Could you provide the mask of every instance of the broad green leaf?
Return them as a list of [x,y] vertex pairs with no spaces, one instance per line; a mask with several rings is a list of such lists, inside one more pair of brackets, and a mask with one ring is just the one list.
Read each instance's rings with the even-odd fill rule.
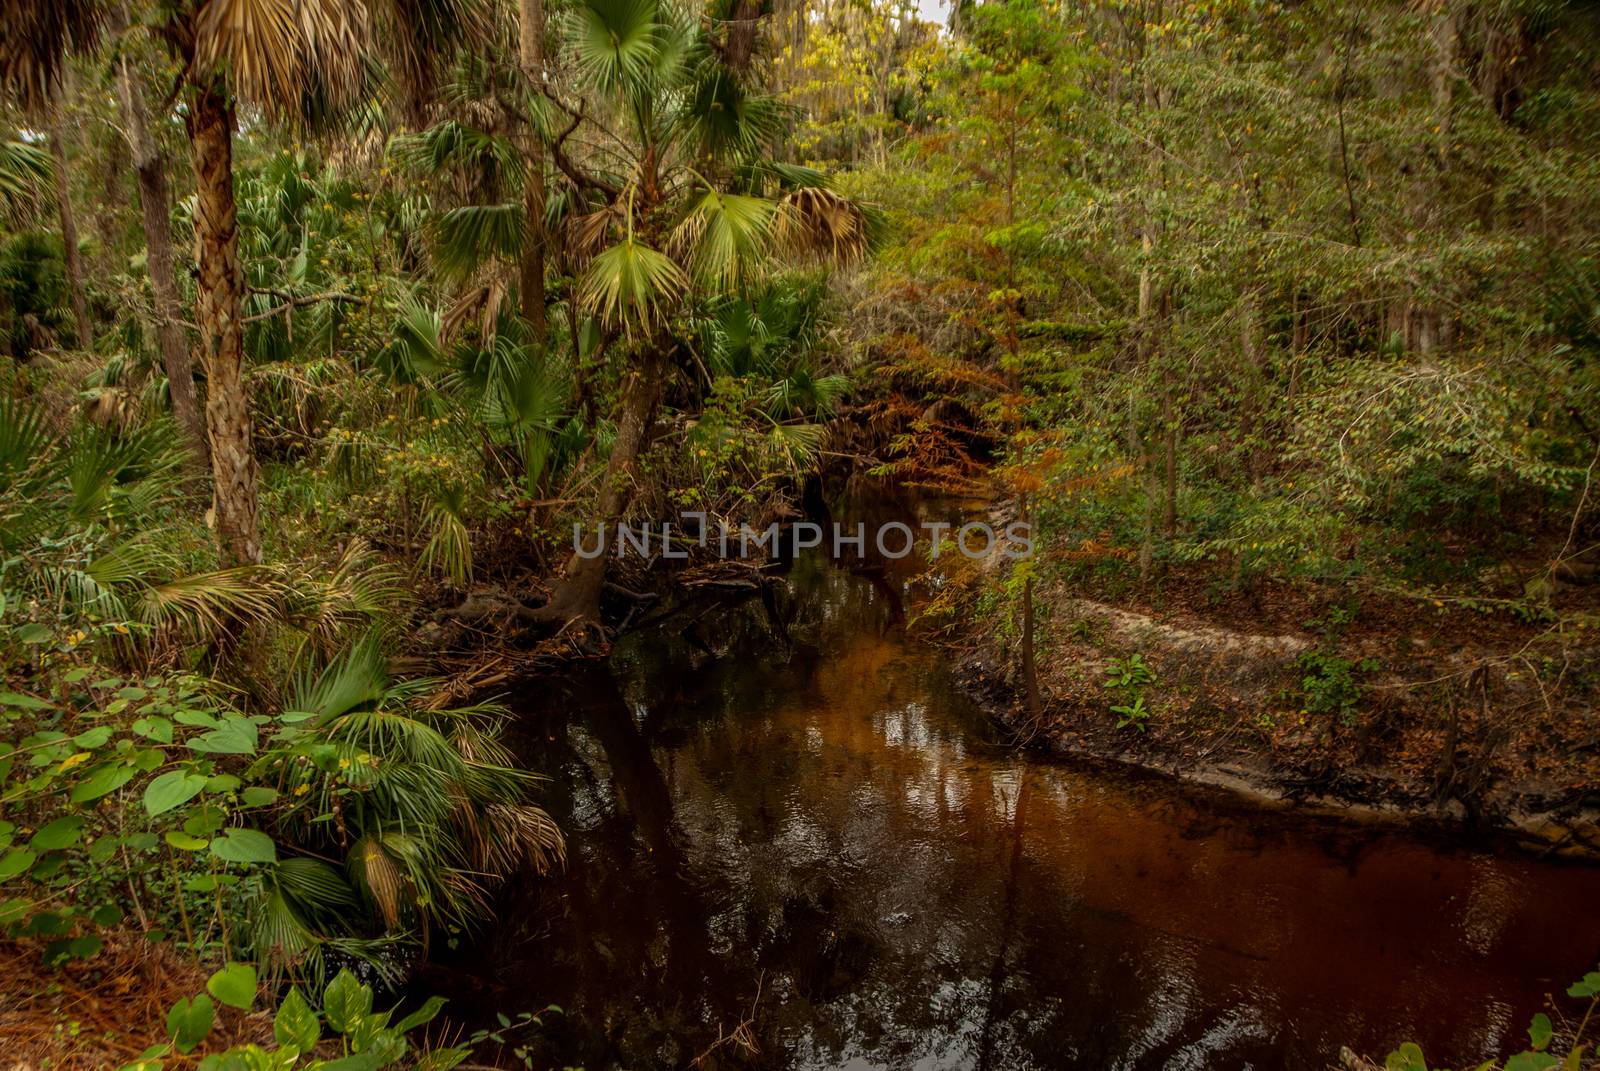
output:
[[33,864],[36,858],[36,853],[30,850],[21,848],[16,848],[7,852],[0,860],[0,881],[9,880],[27,871]]
[[172,847],[187,851],[198,851],[206,848],[209,842],[203,838],[191,836],[185,833],[177,831],[170,831],[165,834],[165,841]]
[[191,1052],[210,1032],[215,1016],[215,1006],[208,996],[200,994],[190,998],[183,998],[177,1001],[169,1011],[166,1022],[168,1033],[177,1049],[184,1054]]
[[111,726],[99,726],[78,734],[72,740],[77,747],[84,749],[94,749],[102,746],[110,740],[112,733]]
[[120,788],[135,776],[136,769],[117,763],[112,763],[95,768],[72,789],[70,796],[72,802],[81,804],[100,798]]
[[80,815],[69,815],[54,820],[36,832],[30,842],[30,846],[36,850],[46,851],[64,849],[74,844],[81,838],[85,820]]
[[396,1031],[403,1034],[416,1027],[431,1021],[438,1013],[446,1002],[445,998],[438,996],[430,996],[422,1006],[405,1017],[393,1027]]
[[306,1053],[313,1049],[321,1035],[321,1028],[317,1016],[296,986],[288,994],[280,1004],[274,1020],[274,1037],[280,1045],[293,1045]]
[[1426,1062],[1421,1048],[1414,1043],[1408,1042],[1402,1044],[1399,1049],[1389,1054],[1385,1062],[1385,1071],[1428,1071]]
[[206,786],[207,776],[188,771],[176,770],[162,774],[153,779],[146,788],[143,801],[147,813],[152,817],[169,811],[189,801]]
[[240,795],[241,802],[247,806],[268,806],[277,800],[279,793],[274,789],[262,786],[250,786],[243,789]]
[[1507,1060],[1504,1066],[1504,1071],[1546,1071],[1557,1066],[1558,1060],[1551,1054],[1539,1052],[1523,1052],[1516,1055]]
[[1568,995],[1577,998],[1590,998],[1600,995],[1600,972],[1589,972],[1579,981],[1570,986],[1567,991]]
[[330,1028],[339,1033],[346,1033],[358,1024],[359,1020],[370,1012],[372,1004],[372,993],[366,986],[362,985],[348,969],[341,969],[335,978],[324,990],[324,1011]]
[[206,986],[209,993],[224,1004],[246,1011],[251,1008],[256,994],[257,984],[256,968],[251,964],[232,962],[211,975]]
[[45,700],[14,692],[0,692],[0,706],[22,709],[44,710],[53,709],[53,704]]
[[1534,1015],[1529,1026],[1528,1031],[1532,1048],[1536,1051],[1542,1051],[1547,1047],[1553,1036],[1553,1028],[1550,1020],[1547,1015],[1541,1012]]
[[275,844],[270,837],[256,830],[239,828],[228,829],[222,836],[214,838],[210,843],[210,851],[219,858],[229,862],[246,863],[267,863],[276,860]]
[[93,935],[80,935],[80,936],[53,941],[46,945],[42,952],[42,959],[46,965],[54,967],[70,959],[88,959],[98,954],[104,946],[103,938]]
[[169,719],[159,716],[152,716],[138,719],[132,725],[132,731],[136,734],[161,743],[170,744],[173,740],[173,724]]
[[221,754],[254,754],[258,741],[258,730],[254,723],[241,716],[229,714],[220,727],[187,741],[187,746],[196,752]]

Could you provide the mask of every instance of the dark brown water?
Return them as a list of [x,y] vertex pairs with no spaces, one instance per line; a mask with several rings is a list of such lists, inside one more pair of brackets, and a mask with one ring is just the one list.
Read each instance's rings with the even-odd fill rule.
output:
[[812,560],[794,570],[787,645],[772,636],[760,604],[700,611],[629,640],[605,670],[517,695],[527,761],[552,775],[545,802],[570,833],[568,872],[514,891],[500,927],[469,955],[480,984],[456,998],[460,1020],[561,1004],[534,1048],[547,1063],[639,1068],[700,1066],[796,1068],[1325,1068],[1344,1044],[1380,1058],[1401,1039],[1419,1040],[1435,1064],[1470,1065],[1517,1044],[1531,1012],[1596,962],[1600,949],[1600,871],[1253,811],[1229,799],[1143,779],[1027,758],[993,742],[985,722],[954,689],[939,655],[902,634],[891,587]]

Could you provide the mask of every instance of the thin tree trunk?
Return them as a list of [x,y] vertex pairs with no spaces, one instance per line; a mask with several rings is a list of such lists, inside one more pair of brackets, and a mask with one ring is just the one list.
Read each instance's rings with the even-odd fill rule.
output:
[[147,266],[154,302],[156,335],[167,377],[172,411],[190,440],[191,447],[202,461],[208,456],[205,424],[196,397],[190,349],[182,327],[170,223],[171,201],[164,160],[149,135],[145,104],[126,56],[119,59],[117,89],[133,164],[137,175],[147,255]]
[[68,166],[64,136],[65,129],[64,114],[68,92],[64,70],[51,109],[51,139],[59,216],[64,248],[64,264],[75,323],[77,346],[87,348],[93,345],[93,329],[88,310],[76,223],[71,201]]
[[[544,222],[546,203],[545,163],[542,137],[530,115],[524,170],[524,248],[520,266],[521,313],[531,326],[536,341],[543,343],[547,337],[545,269],[547,238]],[[544,79],[543,41],[545,20],[543,0],[520,0],[520,25],[519,58],[524,75],[529,81],[530,94],[538,95]]]
[[221,557],[227,565],[257,564],[261,557],[258,523],[258,471],[251,440],[251,423],[243,373],[243,312],[244,278],[238,255],[236,209],[231,162],[233,110],[220,84],[194,91],[188,121],[197,189],[194,225],[198,274],[196,315],[208,385],[206,412],[213,475],[215,524]]
[[[600,497],[594,514],[602,530],[611,539],[632,495],[636,462],[645,445],[650,419],[661,393],[665,367],[660,345],[650,345],[642,363],[625,389],[618,428],[602,480]],[[563,578],[539,616],[566,624],[599,625],[599,600],[604,581],[606,557],[605,552],[586,559],[575,553],[569,557]]]

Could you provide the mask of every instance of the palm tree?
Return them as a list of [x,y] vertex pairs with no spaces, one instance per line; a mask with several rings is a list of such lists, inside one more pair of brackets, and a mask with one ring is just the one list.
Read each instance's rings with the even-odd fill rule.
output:
[[269,971],[316,979],[326,946],[369,955],[376,941],[412,938],[425,949],[433,928],[466,929],[488,917],[491,886],[519,872],[544,873],[565,863],[565,841],[551,817],[529,799],[537,777],[519,769],[498,736],[502,711],[493,705],[436,711],[420,701],[436,682],[391,680],[378,636],[372,634],[332,661],[320,673],[303,675],[292,690],[292,707],[308,719],[284,732],[255,765],[260,776],[283,784],[292,803],[280,817],[279,839],[292,854],[273,868],[252,912],[254,950]]
[[[463,34],[476,30],[482,9],[470,0],[357,0],[182,0],[161,6],[155,32],[183,65],[187,128],[196,182],[195,233],[197,269],[196,319],[207,380],[206,421],[210,447],[217,539],[225,564],[253,564],[260,560],[257,471],[244,378],[244,274],[239,256],[232,151],[237,112],[242,103],[280,120],[321,123],[373,95],[379,81],[373,61],[379,59],[414,96],[430,79],[434,62]],[[108,11],[107,0],[0,0],[0,82],[31,106],[43,104],[61,78],[67,53],[90,51],[99,41]]]
[[[716,30],[657,0],[578,0],[565,17],[566,54],[575,57],[587,99],[579,105],[557,99],[547,83],[541,88],[568,117],[565,133],[552,138],[550,151],[568,189],[567,244],[582,268],[574,296],[619,344],[605,351],[632,353],[595,516],[606,526],[619,519],[629,503],[634,467],[684,333],[685,309],[740,292],[786,258],[842,261],[864,253],[868,239],[867,218],[860,208],[827,188],[821,173],[768,160],[763,151],[774,141],[783,117],[777,101],[750,90],[743,76],[756,5],[732,5],[742,21],[731,47]],[[603,556],[586,559],[573,555],[542,616],[565,625],[595,625],[605,566]],[[599,146],[589,157],[607,165],[588,168],[564,151],[565,139],[585,124],[588,139]]]

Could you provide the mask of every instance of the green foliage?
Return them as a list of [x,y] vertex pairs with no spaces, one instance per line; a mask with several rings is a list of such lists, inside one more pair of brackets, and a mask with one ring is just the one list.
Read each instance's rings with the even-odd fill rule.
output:
[[1357,662],[1320,648],[1301,652],[1296,662],[1303,673],[1301,683],[1303,708],[1311,713],[1335,715],[1343,724],[1354,724],[1364,691],[1360,675],[1374,673],[1380,666],[1375,658],[1364,658]]
[[1108,661],[1105,672],[1106,676],[1103,687],[1118,694],[1122,701],[1111,706],[1110,711],[1118,716],[1116,729],[1131,727],[1145,733],[1151,712],[1146,703],[1145,690],[1157,683],[1156,675],[1138,652],[1124,657],[1114,657]]
[[[291,988],[280,1004],[273,1020],[273,1049],[250,1043],[205,1055],[196,1064],[201,1071],[371,1071],[400,1064],[423,1071],[447,1071],[467,1058],[471,1050],[458,1047],[419,1047],[415,1038],[406,1036],[434,1019],[445,1001],[434,996],[406,1016],[395,1019],[397,1009],[373,1012],[373,990],[342,969],[325,990],[320,1017],[298,988]],[[215,1006],[205,994],[176,1001],[167,1017],[170,1045],[151,1046],[136,1062],[125,1065],[120,1071],[162,1071],[174,1054],[190,1054],[209,1036],[215,1021]],[[249,1008],[245,990],[254,993],[253,972],[247,985],[231,980],[224,985],[234,1007]],[[316,1055],[325,1025],[341,1054],[330,1059]],[[207,986],[216,993],[218,975]]]

